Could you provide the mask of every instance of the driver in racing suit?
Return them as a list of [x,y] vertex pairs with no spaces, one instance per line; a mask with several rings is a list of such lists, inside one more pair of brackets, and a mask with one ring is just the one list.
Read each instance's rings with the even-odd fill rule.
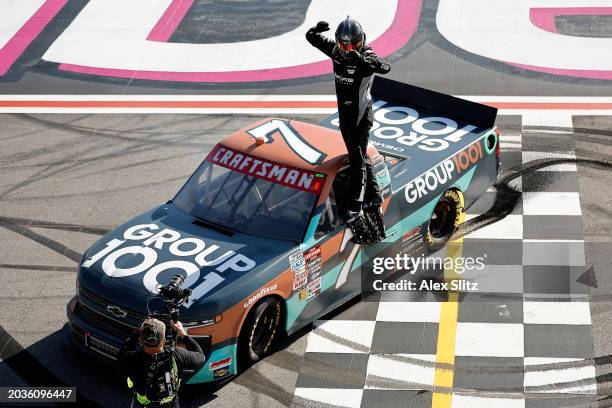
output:
[[335,86],[338,103],[340,130],[347,149],[350,167],[350,184],[348,200],[349,204],[342,216],[345,222],[351,223],[363,214],[362,208],[368,208],[372,206],[380,206],[383,200],[376,182],[373,170],[366,153],[370,128],[373,124],[373,117],[370,91],[374,73],[385,74],[390,71],[390,64],[385,60],[377,56],[366,43],[366,36],[358,22],[348,17],[337,26],[334,41],[320,34],[329,30],[329,23],[321,21],[307,31],[306,36],[307,41],[332,59],[335,79]]

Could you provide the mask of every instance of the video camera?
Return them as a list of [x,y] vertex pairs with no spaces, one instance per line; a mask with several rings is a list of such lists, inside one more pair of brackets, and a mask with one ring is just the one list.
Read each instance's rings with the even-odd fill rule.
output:
[[174,347],[176,343],[176,334],[171,323],[179,321],[179,307],[188,301],[192,291],[188,288],[182,288],[185,279],[181,274],[177,274],[165,285],[158,286],[158,295],[154,297],[162,299],[166,310],[165,312],[152,312],[149,310],[149,317],[158,319],[166,324],[166,344]]

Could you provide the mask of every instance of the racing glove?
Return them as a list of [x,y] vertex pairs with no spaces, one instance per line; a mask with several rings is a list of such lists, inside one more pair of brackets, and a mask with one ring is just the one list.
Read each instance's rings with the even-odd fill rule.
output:
[[389,63],[384,59],[379,57],[371,51],[367,51],[363,54],[356,51],[349,51],[349,57],[352,63],[359,65],[364,66],[376,73],[385,74],[389,72],[391,68]]
[[326,21],[321,21],[307,31],[306,36],[307,41],[312,45],[320,50],[329,57],[332,57],[332,53],[335,46],[335,42],[320,33],[330,30],[329,25]]
[[329,31],[330,28],[328,23],[325,21],[319,21],[315,27],[310,28],[309,32],[316,33],[320,33],[324,32]]

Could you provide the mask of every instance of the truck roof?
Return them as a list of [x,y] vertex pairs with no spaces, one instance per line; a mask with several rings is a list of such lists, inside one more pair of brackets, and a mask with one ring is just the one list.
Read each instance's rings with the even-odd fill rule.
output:
[[[299,121],[276,118],[266,118],[231,134],[222,140],[220,144],[241,152],[267,160],[298,168],[326,173],[331,173],[341,167],[347,153],[342,137],[339,131],[320,126]],[[257,144],[257,138],[263,139],[261,143]]]

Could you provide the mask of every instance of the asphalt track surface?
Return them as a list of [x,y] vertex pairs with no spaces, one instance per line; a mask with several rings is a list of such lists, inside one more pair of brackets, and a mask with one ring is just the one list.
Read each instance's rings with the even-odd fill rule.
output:
[[[242,115],[97,115],[5,114],[0,117],[3,125],[0,181],[1,191],[0,241],[2,284],[0,288],[1,353],[0,376],[3,385],[32,385],[69,384],[77,386],[83,406],[122,406],[127,397],[122,378],[111,371],[89,361],[69,347],[64,337],[65,307],[74,292],[75,273],[80,254],[102,234],[136,214],[164,201],[174,193],[215,143],[226,134],[256,119]],[[577,172],[587,264],[589,268],[590,306],[592,320],[593,360],[596,372],[597,395],[577,396],[569,394],[537,395],[555,406],[586,406],[587,401],[605,400],[609,393],[612,346],[609,341],[612,279],[609,274],[612,222],[607,204],[612,195],[605,187],[611,184],[610,163],[609,119],[605,117],[574,117],[574,133],[570,136],[576,142]],[[216,390],[201,386],[187,387],[183,400],[184,406],[258,406],[277,407],[305,405],[293,396],[301,372],[308,363],[304,359],[310,327],[287,340],[276,353]],[[500,117],[499,127],[508,134],[522,134],[523,145],[529,140],[545,144],[564,137],[557,129],[540,129],[531,133],[522,130],[515,117]],[[368,302],[353,302],[330,316],[363,315]],[[512,200],[501,199],[501,217],[513,208]],[[318,122],[321,116],[302,116],[295,119]],[[528,173],[529,169],[519,166],[512,170]],[[593,406],[611,406],[605,401]]]

